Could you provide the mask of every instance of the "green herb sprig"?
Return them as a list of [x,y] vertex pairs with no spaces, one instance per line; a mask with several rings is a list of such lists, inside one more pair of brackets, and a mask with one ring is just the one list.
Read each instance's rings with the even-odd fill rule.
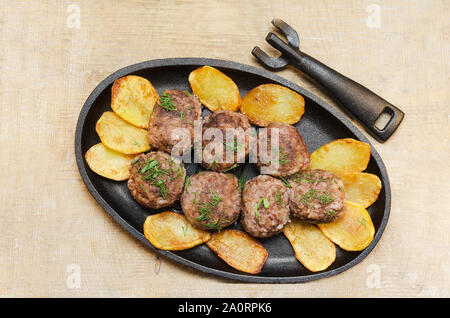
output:
[[210,192],[210,200],[205,202],[203,201],[197,201],[196,197],[197,195],[195,192],[194,203],[198,205],[198,211],[201,215],[195,220],[200,221],[207,221],[203,223],[206,227],[212,230],[221,230],[220,220],[212,221],[211,218],[211,214],[212,212],[222,200],[222,199],[215,191],[211,189]]
[[172,97],[169,94],[165,93],[161,95],[160,100],[160,106],[166,110],[169,111],[173,111],[177,110],[176,106],[174,105]]
[[168,190],[167,186],[165,182],[164,176],[170,176],[174,173],[173,169],[166,169],[162,168],[159,162],[155,159],[150,159],[145,162],[143,168],[142,165],[139,169],[140,177],[143,180],[149,181],[151,185],[157,186],[160,190],[160,196],[165,199],[167,198],[168,194]]
[[226,148],[228,148],[234,151],[235,152],[237,152],[245,147],[245,145],[241,143],[236,140],[232,141],[234,142],[230,142],[225,144]]
[[265,209],[269,208],[269,202],[267,198],[265,197],[259,200],[255,208],[255,216],[257,220],[258,224],[260,224],[260,217],[258,211],[258,210],[260,206],[262,202],[263,204]]
[[292,188],[291,184],[284,178],[281,176],[280,177],[280,178],[283,182],[288,188]]
[[290,162],[291,160],[288,159],[289,155],[285,150],[284,148],[280,148],[279,159],[279,163],[282,165],[284,165]]
[[275,196],[276,200],[280,205],[280,206],[284,208],[284,205],[281,193],[280,191],[276,191]]

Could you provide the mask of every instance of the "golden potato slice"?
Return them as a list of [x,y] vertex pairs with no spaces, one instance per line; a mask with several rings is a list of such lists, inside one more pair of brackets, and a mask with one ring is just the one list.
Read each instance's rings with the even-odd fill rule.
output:
[[284,227],[283,232],[286,237],[290,242],[294,250],[297,259],[309,270],[313,272],[324,270],[330,266],[334,261],[336,257],[336,250],[335,246],[315,225],[303,222],[299,220],[294,219]]
[[330,223],[318,224],[318,226],[323,233],[332,241],[346,251],[360,251],[366,248],[373,240],[375,229],[369,214],[366,209],[350,201],[345,201],[345,212],[335,221]]
[[161,213],[148,216],[143,226],[144,234],[152,245],[159,249],[166,250],[174,250],[172,251],[188,249],[201,244],[207,241],[211,238],[211,233],[197,229],[192,226],[183,215],[170,211],[166,211]]
[[304,104],[305,106],[304,98],[297,93],[285,87],[275,84],[263,84],[253,89],[244,96],[241,108],[241,112],[246,115],[251,123],[256,125],[265,127],[272,122],[278,122],[290,124],[293,124],[299,121],[305,110]]
[[324,145],[316,150],[311,154],[311,169],[321,169],[337,173],[344,173],[361,172],[366,168],[370,159],[370,146],[366,143],[350,138],[336,140]]
[[254,274],[260,273],[263,266],[268,256],[267,250],[257,241],[244,232],[232,229],[227,229],[219,232],[215,232],[212,237],[206,244],[210,248],[221,258],[232,267],[243,272]]
[[102,143],[98,143],[90,148],[86,153],[85,156],[86,161],[91,170],[100,175],[106,178],[111,179],[117,181],[121,181],[125,180],[129,178],[129,170],[130,164],[134,157],[133,155],[127,155],[117,152],[106,147]]
[[374,203],[377,199],[380,192],[382,186],[380,179],[376,175],[368,173],[346,173],[342,174],[338,174],[344,183],[344,190],[347,195],[347,200],[355,203],[365,208],[369,206]]
[[149,119],[155,104],[159,97],[157,92],[149,80],[139,76],[129,75],[115,80],[112,86],[111,99],[111,108],[121,118],[135,126],[147,129],[148,127]]
[[194,94],[198,96],[202,104],[212,111],[221,110],[228,110],[237,111],[241,105],[241,97],[237,86],[233,80],[217,69],[209,66],[203,66],[191,72],[188,79]]
[[125,121],[112,112],[104,112],[97,122],[96,126],[96,130],[103,144],[109,148],[125,154],[138,154],[150,150],[150,145],[148,137],[147,130],[138,128]]

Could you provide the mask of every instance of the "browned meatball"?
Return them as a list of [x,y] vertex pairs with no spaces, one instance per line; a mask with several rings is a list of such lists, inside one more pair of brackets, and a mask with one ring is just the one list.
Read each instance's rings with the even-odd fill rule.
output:
[[[203,133],[202,145],[203,150],[202,165],[209,170],[218,171],[224,171],[233,167],[240,163],[244,163],[246,157],[249,153],[251,143],[254,138],[250,130],[251,126],[246,116],[242,114],[228,110],[219,110],[209,115],[205,120],[203,124]],[[216,138],[219,131],[222,138]]]
[[336,174],[323,170],[318,169],[301,172],[287,179],[291,186],[290,193],[290,207],[292,215],[304,221],[315,223],[328,223],[333,221],[339,217],[344,209],[344,204],[346,195],[343,189],[344,185],[343,181]]
[[167,90],[160,96],[160,100],[156,103],[153,111],[150,117],[148,130],[149,140],[151,145],[159,150],[171,153],[174,146],[178,144],[179,151],[174,155],[181,155],[186,151],[190,150],[194,141],[194,122],[201,119],[201,105],[197,96],[178,90]]
[[219,230],[232,224],[238,219],[240,212],[241,198],[238,187],[238,180],[234,175],[221,173],[210,171],[203,171],[190,177],[186,182],[186,186],[181,198],[181,206],[184,214],[190,223],[199,229],[208,230]]
[[128,187],[136,201],[140,204],[146,207],[156,209],[173,205],[179,199],[183,189],[186,173],[183,162],[163,152],[156,151],[140,155],[133,160],[130,169],[130,177],[128,181]]
[[[292,175],[300,171],[308,168],[310,164],[310,156],[304,139],[294,126],[282,123],[272,123],[267,126],[267,134],[260,132],[258,138],[258,160],[257,164],[261,172],[261,173],[284,177]],[[272,141],[276,133],[276,129],[278,129],[278,146],[272,147]],[[272,158],[278,158],[278,162],[273,162]],[[276,138],[273,141],[276,145]]]
[[246,182],[243,189],[241,224],[247,232],[253,236],[262,238],[271,236],[280,232],[289,221],[289,196],[287,187],[278,179],[265,175],[260,175]]

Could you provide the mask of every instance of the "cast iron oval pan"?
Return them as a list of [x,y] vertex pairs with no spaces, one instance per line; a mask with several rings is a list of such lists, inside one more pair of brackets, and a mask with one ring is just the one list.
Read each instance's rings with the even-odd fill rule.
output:
[[[80,113],[76,129],[75,144],[75,151],[77,163],[81,176],[90,193],[111,217],[140,241],[159,253],[175,261],[207,273],[230,279],[248,282],[267,283],[287,283],[304,282],[335,275],[350,268],[365,258],[378,242],[386,226],[390,211],[390,185],[385,167],[378,153],[371,146],[371,158],[366,171],[377,175],[381,179],[382,189],[377,201],[368,208],[376,230],[372,243],[362,252],[348,252],[337,247],[336,261],[326,270],[314,273],[307,271],[295,257],[293,250],[287,239],[281,234],[260,241],[268,251],[269,256],[260,274],[251,275],[233,269],[217,256],[204,244],[188,250],[174,252],[159,250],[152,246],[143,235],[143,224],[147,216],[161,211],[145,209],[134,200],[127,187],[126,181],[118,182],[101,177],[90,170],[84,158],[85,152],[93,145],[100,141],[95,129],[96,122],[104,111],[110,110],[111,88],[113,81],[128,74],[141,76],[150,80],[159,94],[168,89],[190,90],[188,76],[191,71],[204,65],[216,67],[234,80],[243,96],[251,89],[261,84],[268,83],[280,84],[297,92],[305,98],[305,112],[301,119],[295,126],[305,139],[310,153],[322,145],[339,138],[354,138],[370,144],[367,138],[342,114],[310,92],[289,81],[261,69],[238,63],[221,60],[201,58],[172,58],[147,61],[120,69],[101,82],[89,96]],[[254,164],[247,164],[243,167],[245,180],[257,175],[258,171]],[[192,175],[198,170],[197,164],[186,164],[188,174]],[[242,229],[237,223],[233,228]],[[174,207],[175,211],[180,211],[180,207]],[[203,115],[210,112],[205,108]]]

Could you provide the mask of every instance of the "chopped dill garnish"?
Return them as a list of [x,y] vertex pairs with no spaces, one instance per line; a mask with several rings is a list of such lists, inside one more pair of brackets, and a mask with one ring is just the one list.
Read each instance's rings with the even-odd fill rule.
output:
[[302,172],[298,172],[293,176],[292,180],[297,183],[304,183],[302,182],[311,183],[315,183],[316,181],[315,176],[314,178],[314,173]]
[[[292,180],[297,183],[309,183],[326,182],[330,182],[330,179],[326,177],[316,177],[316,175],[314,172],[302,171],[304,172],[300,172],[296,173],[293,177]],[[332,182],[335,179],[331,179]]]
[[188,194],[188,189],[191,183],[190,176],[187,176],[185,182],[185,190]]
[[255,216],[257,220],[258,224],[260,224],[260,217],[258,211],[259,208],[260,206],[262,202],[265,209],[269,208],[269,203],[267,198],[265,197],[259,200],[255,208]]
[[158,161],[154,159],[149,159],[151,160],[146,161],[143,167],[140,169],[141,179],[150,181],[150,184],[155,186],[159,188],[161,197],[166,199],[168,194],[168,190],[164,179],[164,175],[170,176],[174,173],[172,169],[168,170],[161,167]]
[[326,205],[327,205],[334,201],[335,199],[330,192],[325,192],[325,193],[317,197],[317,198],[321,204]]
[[183,167],[181,163],[178,167],[178,173],[177,177],[182,177],[183,175]]
[[201,215],[195,220],[200,221],[205,221],[209,223],[202,223],[211,230],[219,230],[223,227],[220,226],[220,220],[212,221],[210,215],[213,209],[217,207],[217,206],[222,200],[220,196],[212,189],[210,189],[210,196],[211,196],[210,200],[206,202],[200,201],[200,202],[196,200],[196,194],[195,192],[194,203],[198,205],[198,211]]
[[159,166],[159,165],[158,161],[154,160],[149,160],[151,161],[147,161],[145,166],[144,166],[140,172],[143,174],[155,167]]
[[221,221],[219,220],[215,220],[217,221],[213,221],[209,223],[206,223],[205,226],[207,227],[211,230],[216,230],[221,231],[222,227],[219,222]]
[[234,151],[234,152],[238,152],[239,150],[244,148],[245,146],[245,145],[241,143],[236,140],[235,140],[232,142],[226,143],[225,146],[230,149]]
[[243,187],[245,183],[242,172],[238,179],[239,192],[242,192],[243,188]]
[[188,226],[182,226],[183,234],[185,237],[187,233]]
[[288,163],[292,160],[288,160],[289,155],[285,150],[284,148],[280,148],[279,159],[279,163],[283,165]]
[[281,193],[280,191],[276,191],[275,196],[277,202],[279,202],[280,206],[284,208],[284,204],[282,198]]
[[317,191],[313,189],[312,189],[305,193],[300,197],[300,201],[306,205],[308,207],[310,207],[310,204],[313,200],[317,199],[320,203],[324,205],[328,205],[329,204],[335,200],[331,193],[327,192],[322,192],[321,194],[317,193]]
[[259,214],[257,208],[255,211],[255,216],[259,225],[260,223],[261,225],[260,220]]
[[238,167],[239,165],[240,164],[236,164],[222,171],[225,172],[226,172],[234,169]]
[[308,207],[310,207],[310,202],[314,200],[317,194],[315,190],[313,189],[311,189],[311,190],[304,194],[300,197],[300,201],[306,205]]
[[[236,176],[238,180],[238,186],[239,192],[242,192],[244,184],[245,184],[244,175],[243,177],[244,167],[246,166],[237,164],[237,167],[236,167],[232,169],[236,169],[233,172],[234,176]],[[233,170],[230,168],[226,170]]]
[[328,212],[330,215],[335,216],[336,216],[336,213],[334,209],[329,209]]
[[159,162],[153,159],[151,160],[146,162],[146,164],[143,169],[142,167],[141,173],[143,174],[152,169],[155,168],[157,169],[159,166]]
[[173,111],[177,110],[177,109],[173,103],[173,100],[171,96],[166,93],[165,93],[161,95],[160,100],[160,106],[166,110],[169,111]]
[[162,198],[166,199],[168,194],[168,190],[166,184],[165,186],[164,180],[159,180],[156,182],[156,186],[160,188],[160,194]]
[[221,201],[222,200],[220,196],[214,190],[210,189],[210,195],[212,196],[210,204],[211,208],[215,208]]
[[280,177],[280,178],[285,184],[288,188],[292,188],[291,184],[284,178],[281,176]]
[[144,186],[140,183],[139,184],[140,188],[146,193],[147,193],[147,191]]
[[269,203],[267,198],[263,198],[263,202],[264,206],[266,209],[269,208]]
[[183,92],[190,97],[192,97],[192,95],[189,91],[185,90]]
[[209,165],[212,166],[213,163],[217,168],[220,168],[220,166],[217,162],[215,159],[212,163],[212,164]]
[[186,113],[182,110],[180,110],[179,113],[180,118],[183,122],[185,119]]
[[131,164],[135,164],[139,159],[139,157],[137,157],[131,161]]

